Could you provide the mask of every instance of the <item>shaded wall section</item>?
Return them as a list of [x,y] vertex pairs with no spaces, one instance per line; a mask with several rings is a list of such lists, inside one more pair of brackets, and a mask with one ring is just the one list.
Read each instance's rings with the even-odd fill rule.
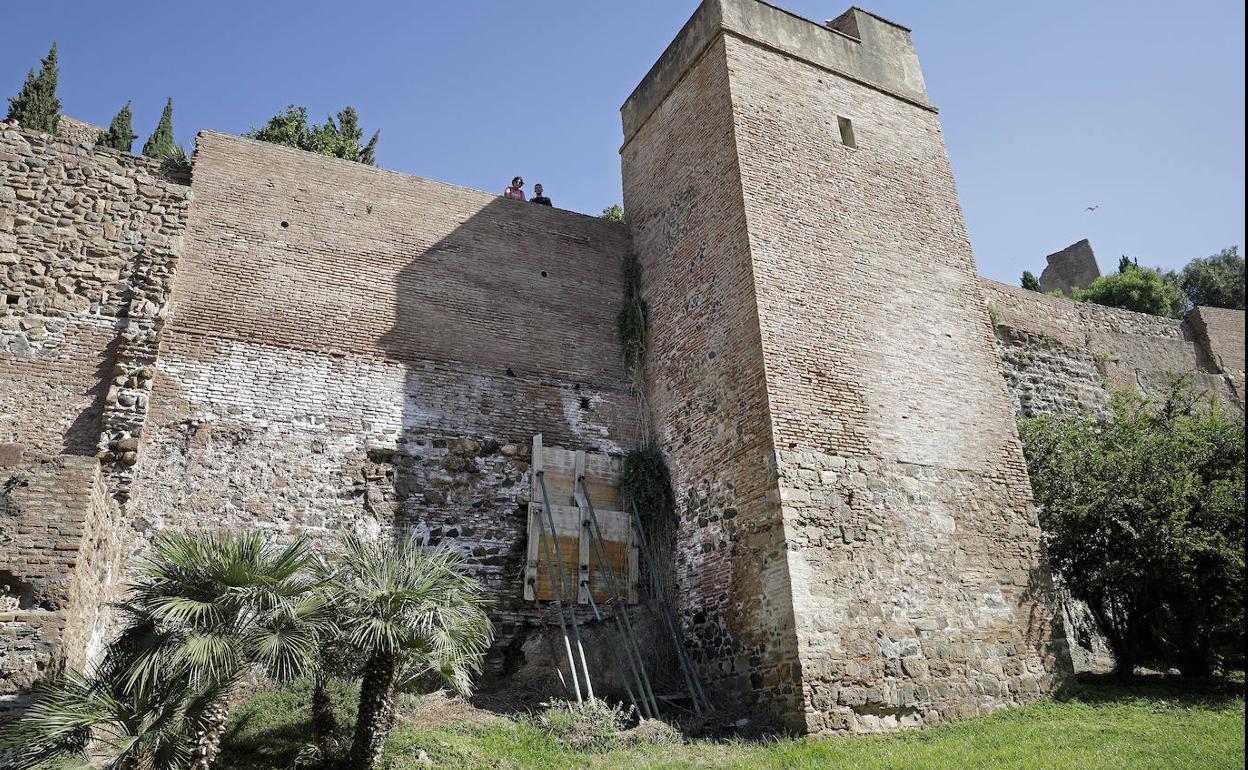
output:
[[534,432],[568,448],[614,452],[636,446],[637,406],[627,384],[614,324],[628,231],[616,223],[224,134],[202,132],[196,150],[193,212],[175,291],[175,309],[164,336],[130,518],[137,546],[156,531],[230,528],[335,538],[346,532],[381,533],[393,526],[414,527],[460,549],[496,592],[501,639],[490,664],[497,673],[523,664],[525,635],[541,620],[522,600],[529,448]]
[[1197,308],[1182,321],[1044,295],[981,278],[980,284],[992,318],[1006,382],[1018,415],[1098,413],[1105,408],[1114,388],[1136,389],[1147,394],[1162,393],[1174,375],[1188,375],[1196,385],[1233,408],[1243,409],[1243,311]]

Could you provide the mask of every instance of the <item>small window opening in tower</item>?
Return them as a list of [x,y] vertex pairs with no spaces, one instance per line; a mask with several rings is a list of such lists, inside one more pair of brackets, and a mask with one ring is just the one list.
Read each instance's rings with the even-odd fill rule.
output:
[[845,147],[853,148],[857,148],[852,122],[849,118],[837,116],[838,125],[842,143]]

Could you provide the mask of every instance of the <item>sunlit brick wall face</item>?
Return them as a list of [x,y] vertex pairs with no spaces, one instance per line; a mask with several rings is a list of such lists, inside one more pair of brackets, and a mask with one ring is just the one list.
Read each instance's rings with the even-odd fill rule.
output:
[[549,445],[617,452],[636,446],[638,411],[624,371],[613,319],[622,297],[621,270],[628,230],[616,223],[259,142],[205,131],[196,146],[193,210],[169,325],[165,332],[129,519],[140,541],[161,530],[255,528],[285,536],[301,533],[332,540],[349,531],[376,533],[393,525],[416,528],[459,549],[496,592],[502,643],[513,643],[516,625],[534,612],[521,603],[529,467],[527,448],[538,431]]
[[[786,532],[808,729],[872,731],[987,711],[1048,692],[1056,669],[1049,585],[1014,418],[937,118],[934,112],[732,35],[726,42],[736,137]],[[837,119],[850,118],[858,149],[843,146]]]
[[722,38],[704,53],[623,149],[625,203],[642,266],[650,317],[646,372],[648,403],[657,438],[671,465],[680,518],[676,560],[681,616],[696,656],[720,703],[761,704],[757,715],[788,719],[801,707],[782,528],[775,493],[774,464],[754,291]]

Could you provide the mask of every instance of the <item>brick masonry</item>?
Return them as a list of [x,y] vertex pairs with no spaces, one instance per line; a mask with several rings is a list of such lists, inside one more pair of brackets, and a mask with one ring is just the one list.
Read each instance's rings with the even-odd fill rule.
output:
[[[1063,673],[1063,646],[1014,425],[1014,415],[1101,408],[1109,383],[1150,389],[1166,371],[1189,371],[1231,403],[1243,404],[1243,313],[1199,309],[1183,323],[1072,303],[978,280],[941,135],[907,31],[857,8],[824,27],[754,0],[707,0],[624,107],[623,190],[632,227],[209,131],[198,136],[193,184],[149,160],[90,146],[88,140],[5,130],[0,140],[0,483],[9,481],[0,526],[0,699],[11,708],[36,679],[87,660],[108,632],[99,611],[158,532],[245,528],[333,543],[347,531],[377,536],[408,528],[460,549],[494,592],[500,636],[487,665],[493,684],[554,695],[555,648],[543,614],[522,599],[532,434],[568,449],[617,454],[655,439],[668,456],[681,509],[675,560],[681,622],[721,715],[739,712],[808,732],[883,730],[981,713],[1044,694]],[[624,371],[614,325],[628,248],[638,251],[652,323],[641,399]],[[593,627],[589,648],[606,675],[611,641]],[[844,146],[843,119],[851,120],[856,147]],[[657,633],[649,651],[670,664]]]

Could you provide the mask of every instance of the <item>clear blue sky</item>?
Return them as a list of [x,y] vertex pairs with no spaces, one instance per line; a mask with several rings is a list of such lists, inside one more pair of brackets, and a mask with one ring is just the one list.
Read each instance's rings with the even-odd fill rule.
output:
[[[0,58],[0,94],[12,95],[55,38],[61,51],[61,96],[66,114],[105,124],[125,100],[133,99],[138,147],[154,125],[166,96],[174,97],[176,136],[188,147],[200,127],[239,133],[293,102],[319,117],[352,103],[368,129],[382,128],[378,163],[387,168],[498,192],[515,173],[545,184],[557,205],[594,214],[620,198],[618,108],[693,10],[697,0],[505,0],[418,1],[218,0],[208,3],[47,1],[6,3]],[[1245,83],[1243,0],[1076,2],[872,0],[864,6],[912,28],[932,100],[941,108],[943,125],[981,273],[1013,283],[1024,268],[1040,271],[1044,255],[1086,236],[1092,240],[1103,269],[1112,269],[1121,253],[1168,268],[1244,241]],[[777,0],[792,11],[820,20],[837,15],[852,1]]]

